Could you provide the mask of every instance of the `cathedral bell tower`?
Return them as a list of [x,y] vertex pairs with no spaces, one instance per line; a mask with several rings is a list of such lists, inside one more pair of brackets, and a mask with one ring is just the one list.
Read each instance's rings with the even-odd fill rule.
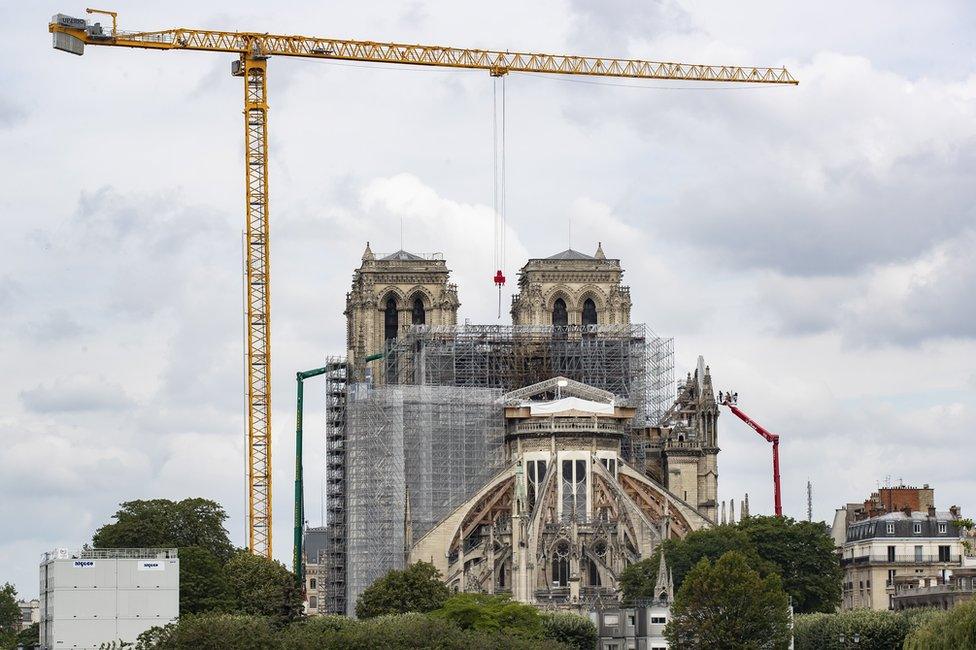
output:
[[[354,271],[351,291],[347,293],[345,313],[347,321],[347,355],[350,371],[354,379],[361,380],[365,374],[366,356],[383,352],[388,342],[412,325],[456,325],[459,304],[456,285],[449,283],[450,272],[444,259],[436,254],[428,259],[403,250],[377,259],[367,242],[360,267]],[[383,364],[376,364],[373,375],[375,382],[383,383]]]
[[629,287],[621,286],[622,272],[619,259],[607,259],[600,244],[593,256],[570,249],[549,257],[529,259],[519,272],[519,293],[513,297],[511,312],[513,325],[546,325],[567,326],[618,324],[629,324],[631,305]]

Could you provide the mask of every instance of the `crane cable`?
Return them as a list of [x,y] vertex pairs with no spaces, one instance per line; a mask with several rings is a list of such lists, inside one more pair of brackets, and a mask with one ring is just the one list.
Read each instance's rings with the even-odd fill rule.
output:
[[[505,250],[506,230],[506,165],[505,152],[506,130],[506,98],[505,75],[494,76],[493,91],[493,197],[494,219],[494,262],[496,270],[493,280],[498,289],[498,318],[501,318],[502,288],[505,283],[504,269],[506,262]],[[500,103],[498,89],[501,84]]]

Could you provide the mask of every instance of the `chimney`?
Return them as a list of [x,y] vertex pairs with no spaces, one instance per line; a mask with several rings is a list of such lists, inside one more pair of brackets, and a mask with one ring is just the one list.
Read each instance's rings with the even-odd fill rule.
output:
[[949,509],[950,514],[953,519],[959,519],[961,515],[960,508],[956,505],[952,505]]
[[912,511],[911,507],[906,505],[901,510],[906,516],[911,517]]
[[934,518],[936,515],[936,509],[934,505],[930,505],[928,508],[928,513],[929,517]]

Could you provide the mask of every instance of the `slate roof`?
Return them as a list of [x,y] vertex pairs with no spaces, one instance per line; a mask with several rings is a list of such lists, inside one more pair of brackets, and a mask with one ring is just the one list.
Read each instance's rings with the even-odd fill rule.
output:
[[424,261],[423,257],[414,254],[401,249],[394,253],[381,258],[379,259],[382,261]]
[[597,258],[575,250],[571,248],[546,258],[550,260],[593,260]]

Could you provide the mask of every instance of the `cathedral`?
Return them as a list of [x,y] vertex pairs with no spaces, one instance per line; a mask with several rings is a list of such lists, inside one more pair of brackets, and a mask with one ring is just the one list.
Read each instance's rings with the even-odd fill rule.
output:
[[328,376],[330,401],[327,439],[328,541],[320,555],[319,599],[325,611],[352,615],[359,593],[387,571],[421,559],[435,565],[452,591],[509,594],[517,601],[580,611],[619,602],[619,577],[625,566],[651,555],[660,542],[717,523],[718,410],[709,369],[702,361],[674,391],[672,340],[658,338],[643,325],[631,323],[631,301],[620,260],[606,257],[601,244],[592,255],[570,249],[548,257],[529,259],[521,269],[511,305],[512,325],[458,325],[459,291],[443,258],[428,259],[402,250],[378,258],[367,245],[346,299],[347,348],[342,371]]

